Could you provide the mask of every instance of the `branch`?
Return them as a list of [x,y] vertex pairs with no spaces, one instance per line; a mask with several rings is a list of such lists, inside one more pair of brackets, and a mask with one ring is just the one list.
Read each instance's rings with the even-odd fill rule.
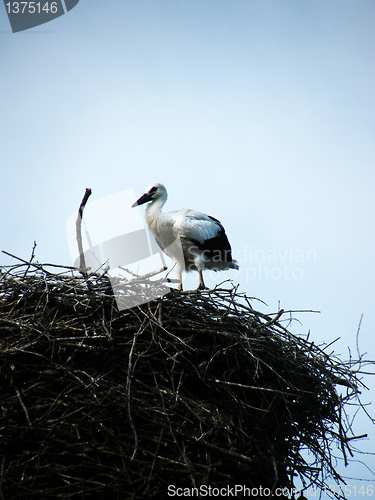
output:
[[86,279],[87,276],[87,270],[84,255],[82,241],[81,229],[83,213],[86,204],[88,199],[92,192],[91,188],[86,188],[85,194],[80,205],[76,222],[76,237],[78,245],[79,250],[80,260],[79,268],[81,272]]

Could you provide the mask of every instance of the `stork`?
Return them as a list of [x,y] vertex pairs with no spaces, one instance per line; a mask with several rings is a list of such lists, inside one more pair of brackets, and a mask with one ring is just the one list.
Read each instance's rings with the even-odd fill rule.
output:
[[238,265],[231,255],[231,247],[222,224],[216,219],[203,213],[188,209],[183,209],[162,214],[162,209],[167,199],[167,191],[164,185],[157,183],[150,186],[142,196],[134,203],[132,207],[148,203],[145,213],[147,223],[161,249],[172,259],[176,268],[177,277],[180,282],[178,289],[182,291],[182,271],[198,270],[199,278],[198,290],[206,288],[203,279],[203,269],[220,270],[239,269]]

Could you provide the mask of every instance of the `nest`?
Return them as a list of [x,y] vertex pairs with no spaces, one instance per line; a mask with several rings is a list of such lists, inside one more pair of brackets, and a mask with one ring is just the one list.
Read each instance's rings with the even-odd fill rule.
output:
[[[240,487],[262,489],[260,496],[272,495],[276,488],[292,488],[298,478],[306,486],[324,487],[326,477],[341,482],[331,450],[337,446],[345,462],[352,451],[350,444],[353,436],[344,412],[347,403],[360,405],[356,399],[361,386],[357,361],[343,362],[305,337],[293,335],[279,322],[281,313],[272,318],[253,309],[251,300],[235,288],[182,292],[173,291],[161,299],[122,311],[118,309],[106,274],[81,277],[75,270],[53,268],[24,262],[2,269],[0,276],[1,431],[2,435],[0,498],[25,499],[42,498],[113,499],[169,498],[179,488],[189,488],[178,492],[193,493],[204,487],[219,488]],[[335,388],[336,383],[344,388],[340,395]]]

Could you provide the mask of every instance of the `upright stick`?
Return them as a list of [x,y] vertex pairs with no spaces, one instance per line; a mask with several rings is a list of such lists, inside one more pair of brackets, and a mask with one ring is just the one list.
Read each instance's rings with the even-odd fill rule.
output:
[[86,204],[88,199],[92,192],[91,188],[86,188],[85,194],[81,202],[79,209],[78,216],[76,222],[76,237],[78,245],[80,258],[80,262],[79,266],[80,270],[84,277],[87,277],[87,269],[85,263],[82,241],[81,229],[83,213]]

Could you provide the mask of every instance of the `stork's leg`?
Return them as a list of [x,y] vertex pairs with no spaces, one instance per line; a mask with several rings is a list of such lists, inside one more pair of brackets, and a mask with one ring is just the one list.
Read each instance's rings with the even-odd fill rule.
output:
[[203,277],[203,273],[202,270],[198,270],[199,278],[199,282],[198,289],[205,289],[206,287],[204,283]]
[[182,275],[181,271],[177,270],[177,278],[180,282],[178,286],[178,290],[181,291],[183,290],[182,283]]

